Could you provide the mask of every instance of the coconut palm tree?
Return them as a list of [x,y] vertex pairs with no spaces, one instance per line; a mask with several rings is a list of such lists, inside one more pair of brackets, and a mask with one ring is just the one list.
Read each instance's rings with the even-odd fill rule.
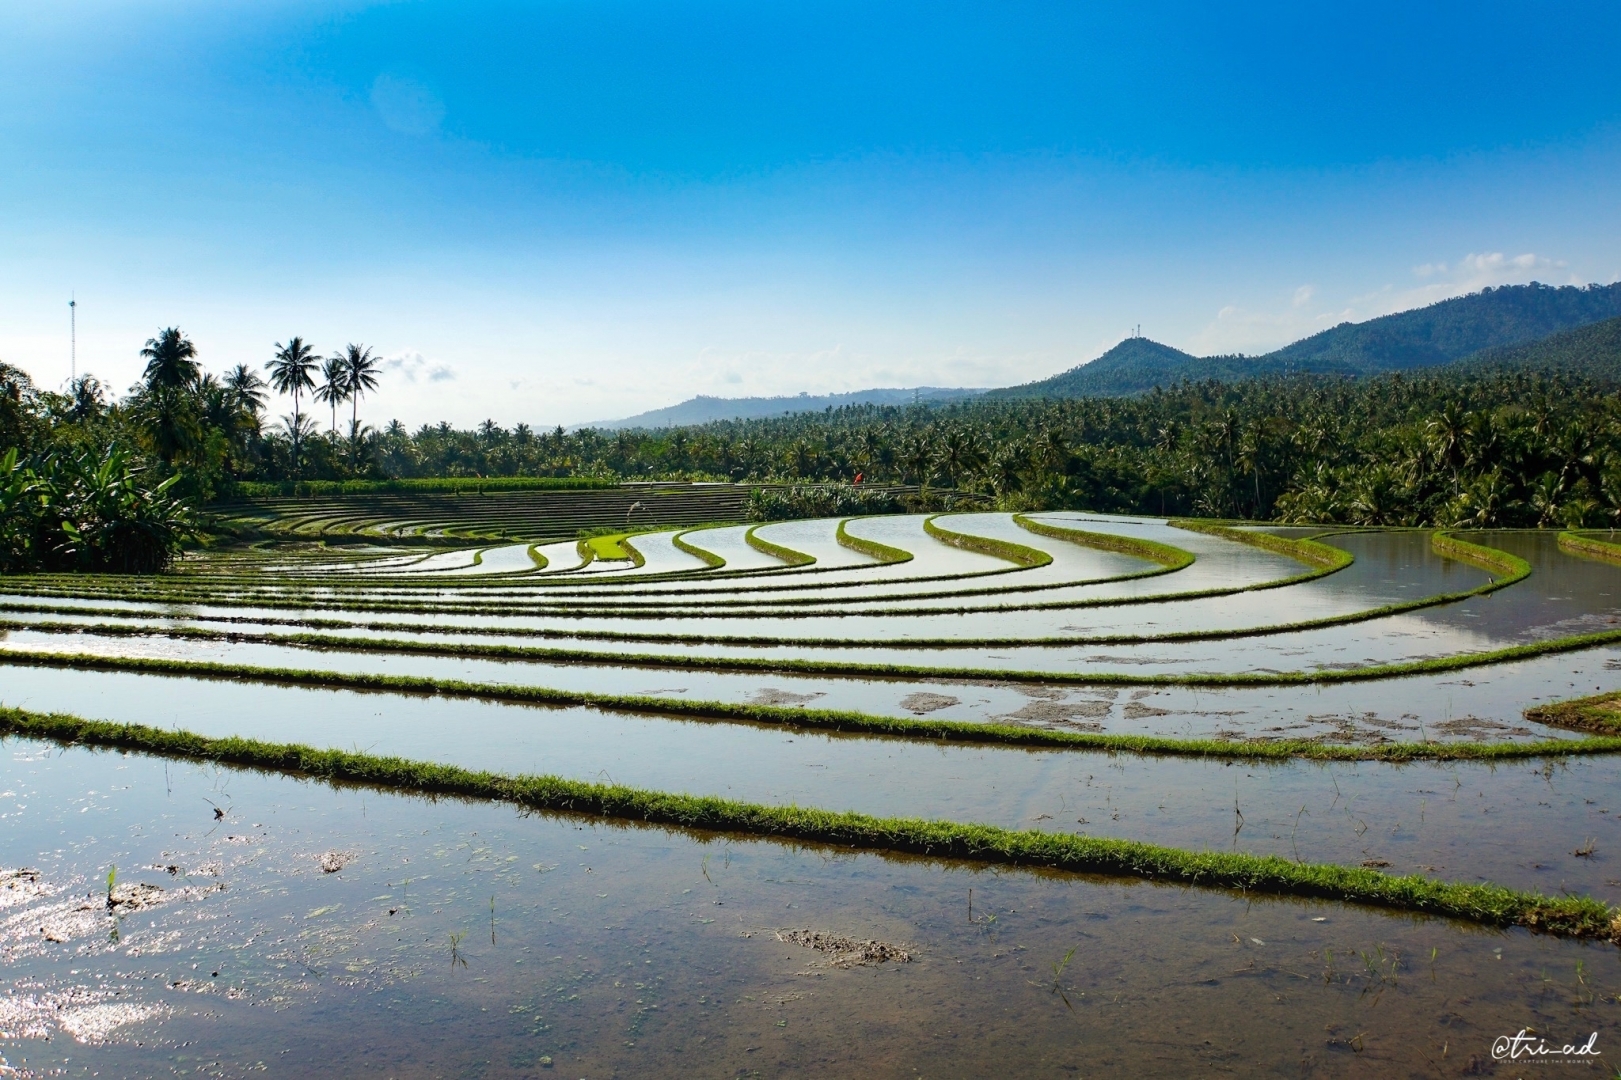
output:
[[[304,431],[298,422],[302,419],[299,406],[301,392],[314,389],[313,371],[316,365],[313,347],[303,341],[302,337],[294,336],[284,345],[277,343],[275,356],[266,366],[270,376],[270,383],[279,393],[290,395],[293,399],[292,423],[289,430]],[[293,438],[291,442],[293,472],[297,475],[302,438]]]
[[244,364],[239,364],[224,375],[223,384],[229,394],[234,405],[240,410],[257,418],[262,411],[266,400],[263,392],[266,386],[265,382],[253,371]]
[[376,389],[381,371],[381,360],[374,356],[371,347],[350,343],[339,357],[343,363],[346,393],[352,404],[352,429],[358,422],[358,399],[368,392]]
[[313,347],[303,341],[301,337],[290,337],[286,346],[277,343],[275,356],[266,366],[270,376],[270,384],[278,393],[290,395],[293,399],[293,414],[296,419],[300,414],[299,401],[301,393],[306,390],[313,390],[315,385],[313,377],[316,365]]
[[86,374],[73,379],[69,386],[69,404],[68,416],[72,421],[81,423],[94,419],[102,414],[105,408],[102,385],[93,375]]
[[143,376],[150,390],[178,390],[192,385],[198,378],[195,346],[178,327],[161,329],[156,338],[148,339],[139,354],[148,361]]
[[349,398],[347,372],[344,356],[336,354],[325,361],[322,369],[323,381],[315,390],[313,395],[314,401],[329,404],[332,411],[331,434],[336,437],[336,407]]

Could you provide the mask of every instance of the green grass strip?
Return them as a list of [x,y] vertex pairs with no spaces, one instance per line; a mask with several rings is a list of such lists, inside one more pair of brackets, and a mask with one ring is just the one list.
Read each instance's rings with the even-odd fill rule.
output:
[[809,566],[816,562],[815,556],[776,544],[757,535],[757,530],[770,523],[762,523],[749,528],[745,534],[745,542],[756,550],[779,559],[791,567]]
[[844,519],[839,521],[836,530],[836,539],[840,545],[875,559],[882,564],[897,564],[912,561],[914,557],[913,553],[880,542],[851,535],[846,528],[850,521],[860,519]]
[[[1196,739],[1065,731],[1004,723],[896,717],[837,709],[822,709],[619,694],[407,675],[385,675],[376,671],[324,671],[161,657],[110,657],[106,655],[0,650],[0,664],[215,679],[243,679],[282,686],[423,694],[559,707],[576,705],[619,712],[770,725],[892,738],[940,739],[949,743],[977,743],[1190,757],[1220,757],[1279,761],[1301,757],[1318,761],[1493,761],[1574,754],[1610,754],[1621,749],[1621,732],[1561,718],[1565,714],[1526,715],[1539,723],[1601,733],[1606,738],[1548,739],[1534,743],[1386,743],[1375,746],[1342,746],[1305,739]],[[298,636],[231,636],[184,630],[163,634],[168,637],[299,645]]]
[[1174,527],[1215,536],[1283,555],[1318,568],[1322,573],[1313,576],[1336,572],[1352,564],[1355,557],[1343,549],[1324,544],[1310,538],[1300,539],[1282,537],[1257,529],[1239,529],[1222,522],[1193,519],[1174,519],[1169,524]]
[[1438,531],[1431,534],[1431,547],[1439,554],[1500,576],[1492,585],[1492,590],[1514,584],[1530,576],[1532,568],[1528,561],[1510,553],[1464,540],[1450,532]]
[[1160,564],[1161,569],[1147,572],[1143,576],[1180,570],[1196,562],[1196,555],[1183,549],[1149,540],[1113,534],[1063,527],[1038,521],[1025,514],[1014,514],[1012,519],[1018,526],[1038,535],[1067,541],[1081,546],[1124,554]]
[[[702,529],[688,529],[675,535],[672,539],[672,543],[677,549],[700,559],[708,567],[712,569],[718,569],[726,566],[726,560],[722,557],[687,541],[685,537]],[[717,526],[706,526],[711,529]]]
[[1052,564],[1053,558],[1049,553],[1030,547],[1003,540],[952,531],[938,524],[939,519],[946,516],[942,514],[926,518],[923,523],[924,532],[947,545],[1003,559],[1023,568],[1035,568]]
[[549,563],[549,559],[540,550],[541,545],[537,544],[531,544],[528,548],[528,555],[537,571],[545,570]]
[[1558,534],[1557,543],[1559,548],[1569,553],[1614,564],[1621,564],[1621,545],[1594,537],[1563,531]]
[[235,737],[216,738],[185,731],[87,720],[73,716],[0,709],[0,733],[78,746],[106,747],[428,795],[497,800],[531,809],[586,815],[655,825],[954,860],[1118,876],[1252,893],[1324,899],[1457,919],[1495,927],[1519,926],[1564,937],[1611,939],[1621,933],[1621,917],[1603,901],[1579,895],[1553,897],[1489,884],[1434,881],[1417,875],[1396,876],[1365,869],[1232,852],[1191,851],[1133,841],[912,818],[896,818],[669,793],[541,775],[506,775],[423,761]]

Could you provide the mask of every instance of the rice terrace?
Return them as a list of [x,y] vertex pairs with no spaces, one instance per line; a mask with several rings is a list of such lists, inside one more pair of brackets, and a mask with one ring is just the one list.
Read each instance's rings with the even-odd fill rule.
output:
[[[1309,1044],[1326,1060],[1401,1062],[1522,1014],[1605,1023],[1621,921],[1611,903],[1621,709],[1613,705],[1621,550],[1601,532],[1282,527],[1071,512],[893,514],[685,528],[669,522],[741,505],[739,488],[672,485],[470,494],[459,516],[429,495],[262,497],[221,511],[278,537],[194,552],[157,578],[42,574],[7,578],[3,604],[8,798],[52,808],[10,826],[37,854],[7,880],[7,1029],[68,1038],[152,1028],[167,1047],[210,1046],[242,1065],[316,1045],[332,1065],[335,1031],[429,1017],[467,1034],[418,1046],[395,1029],[385,1054],[501,1073],[565,1061],[585,1075],[701,1056],[731,1072],[760,1062],[851,1061],[869,1039],[914,1063],[993,1048],[1037,1070],[1105,1032],[1134,1031],[1118,1065],[1179,1068],[1239,1051],[1194,1035],[1255,1009],[1273,1018],[1237,1043],[1260,1060]],[[632,502],[657,521],[579,540],[546,535],[545,512],[615,522]],[[73,1058],[139,1069],[146,1040],[90,1039]],[[54,852],[45,838],[96,819],[108,825]],[[1484,1020],[1445,1019],[1459,993],[1485,1006]],[[361,1043],[343,1069],[365,1069],[380,1046]],[[1033,1013],[1053,1031],[1013,1033]],[[911,1027],[925,1001],[936,1031]]]
[[672,1080],[1621,1077],[1621,79],[1621,5],[1548,5],[846,4],[312,0],[241,5],[60,0],[0,6],[0,776],[0,1077]]

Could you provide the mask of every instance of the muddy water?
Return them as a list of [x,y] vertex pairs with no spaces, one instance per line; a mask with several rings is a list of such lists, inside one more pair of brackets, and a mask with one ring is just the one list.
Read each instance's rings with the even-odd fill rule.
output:
[[[1559,1071],[1596,1076],[1620,1047],[1618,950],[1340,906],[1135,883],[968,867],[610,824],[295,782],[277,777],[7,741],[0,756],[9,866],[35,870],[3,891],[6,1066],[55,1075],[282,1075],[505,1076],[982,1075],[1146,1076],[1221,1070],[1247,1076],[1386,1076],[1488,1069],[1494,1040],[1531,1026],[1558,1043],[1594,1041],[1601,1058]],[[792,942],[795,929],[881,942],[905,950],[907,961],[857,964]],[[152,906],[106,914],[107,865],[119,866],[117,896],[145,896]]]

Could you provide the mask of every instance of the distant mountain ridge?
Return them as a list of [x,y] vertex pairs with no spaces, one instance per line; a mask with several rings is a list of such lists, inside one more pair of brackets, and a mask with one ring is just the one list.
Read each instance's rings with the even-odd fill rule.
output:
[[583,424],[578,427],[611,430],[638,428],[649,429],[698,425],[720,420],[757,419],[857,405],[908,405],[915,402],[934,404],[977,397],[985,393],[983,389],[967,388],[918,387],[914,388],[878,388],[838,394],[740,398],[730,399],[701,395],[675,405],[622,419]]
[[1421,369],[1456,363],[1496,367],[1550,367],[1621,383],[1621,284],[1555,287],[1534,283],[1522,286],[1503,286],[1359,323],[1343,323],[1262,356],[1226,355],[1199,357],[1143,337],[1126,338],[1098,358],[1042,380],[988,391],[968,388],[873,389],[841,394],[727,399],[705,396],[619,420],[580,425],[607,430],[690,426],[731,419],[757,419],[857,405],[937,404],[970,399],[1125,397],[1186,381],[1213,379],[1228,381],[1303,372],[1356,376]]
[[1264,355],[1198,357],[1143,338],[1128,338],[1098,358],[1047,379],[987,392],[989,398],[1128,396],[1185,380],[1215,379],[1232,380],[1298,372],[1360,376],[1437,366],[1487,350],[1523,345],[1577,327],[1621,316],[1621,284],[1555,287],[1534,283],[1523,286],[1505,286],[1358,323],[1344,323]]

